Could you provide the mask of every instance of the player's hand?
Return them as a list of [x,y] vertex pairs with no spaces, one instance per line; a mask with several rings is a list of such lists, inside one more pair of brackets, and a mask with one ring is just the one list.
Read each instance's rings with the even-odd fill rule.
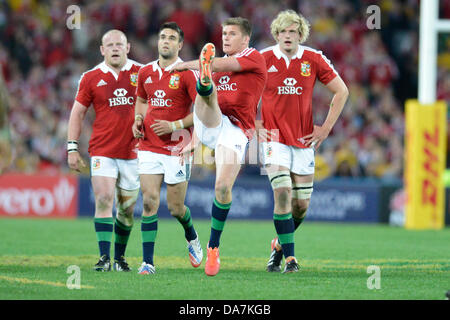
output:
[[133,136],[136,138],[140,139],[144,137],[143,130],[143,120],[139,118],[136,118],[134,122],[132,128]]
[[256,120],[255,123],[255,129],[257,132],[258,141],[261,142],[265,142],[269,141],[276,136],[275,132],[265,129],[262,123],[262,120]]
[[301,138],[300,137],[300,142],[302,142],[305,146],[309,147],[313,147],[314,149],[318,149],[323,141],[327,138],[330,132],[330,129],[320,126],[314,125],[314,128],[312,133]]
[[179,160],[181,165],[184,165],[185,161],[189,160],[195,150],[195,146],[191,143],[189,143],[180,151],[179,156]]
[[150,127],[154,131],[157,136],[160,136],[174,132],[173,131],[173,127],[171,122],[170,121],[162,120],[155,120],[155,124],[154,122]]
[[85,168],[86,166],[84,162],[79,153],[80,152],[72,152],[68,153],[68,166],[72,169],[78,172],[81,172],[81,168]]

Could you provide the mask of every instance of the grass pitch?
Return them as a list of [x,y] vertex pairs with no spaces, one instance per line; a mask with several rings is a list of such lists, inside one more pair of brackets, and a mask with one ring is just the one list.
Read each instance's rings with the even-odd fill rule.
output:
[[[189,264],[182,226],[174,219],[160,219],[155,250],[155,263],[157,274],[148,276],[137,275],[137,269],[141,262],[140,220],[137,220],[131,234],[127,251],[127,260],[133,269],[131,273],[112,272],[106,273],[93,272],[92,268],[98,259],[96,238],[92,219],[63,220],[21,219],[1,218],[0,223],[0,299],[83,299],[234,300],[361,299],[444,299],[445,292],[450,289],[450,228],[439,231],[412,231],[376,225],[313,223],[306,221],[295,234],[296,254],[301,266],[301,271],[293,274],[270,274],[265,271],[265,266],[270,253],[270,240],[276,235],[271,221],[227,221],[221,240],[221,269],[216,277],[207,277],[204,273],[204,262],[196,270]],[[79,266],[81,289],[68,289],[66,283],[71,274],[67,272],[70,265]],[[194,222],[204,248],[209,238],[210,221],[196,220],[194,215]],[[380,289],[368,289],[367,282],[373,272],[369,273],[367,268],[372,265],[378,266],[380,271]]]

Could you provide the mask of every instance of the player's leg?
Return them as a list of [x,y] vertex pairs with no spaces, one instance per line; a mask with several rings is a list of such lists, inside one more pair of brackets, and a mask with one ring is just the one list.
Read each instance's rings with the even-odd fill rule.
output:
[[187,243],[188,253],[191,264],[195,267],[200,266],[203,258],[203,253],[199,239],[192,220],[190,209],[184,204],[188,182],[184,181],[176,184],[167,184],[167,198],[168,208],[172,216],[176,218],[182,226],[184,230]]
[[116,179],[110,177],[92,176],[91,181],[95,199],[95,211],[94,224],[99,250],[100,259],[94,268],[97,271],[110,271],[110,251],[113,229],[113,222],[112,211],[114,199],[114,194]]
[[94,266],[94,270],[99,271],[109,271],[111,266],[110,259],[110,251],[113,228],[113,216],[112,211],[113,207],[116,181],[117,181],[118,169],[113,159],[102,157],[91,157],[91,182],[95,200],[95,208],[94,225],[99,249],[100,257],[98,263]]
[[211,223],[211,230],[210,237],[207,248],[207,258],[205,266],[205,273],[210,276],[216,275],[219,271],[220,267],[219,250],[220,240],[229,211],[231,207],[232,197],[232,189],[241,167],[240,159],[234,151],[222,145],[218,145],[215,150],[216,168],[215,198],[212,206]]
[[219,126],[221,122],[221,118],[222,114],[217,101],[217,92],[212,79],[211,65],[215,54],[214,44],[208,43],[202,49],[199,60],[200,66],[200,76],[197,82],[197,86],[196,86],[198,95],[196,97],[194,111],[199,120],[200,120],[206,128],[215,128]]
[[198,235],[195,229],[191,215],[190,209],[185,204],[185,200],[188,183],[190,177],[192,162],[192,157],[190,157],[181,164],[178,156],[161,155],[164,168],[164,181],[167,186],[167,198],[168,208],[172,216],[176,218],[180,223],[184,230],[185,236],[187,243],[188,255],[192,266],[197,267],[201,264],[203,257],[203,250],[202,250]]
[[298,148],[292,147],[293,157],[294,160],[291,169],[291,176],[293,183],[292,201],[294,224],[295,222],[295,229],[297,229],[303,221],[306,215],[306,212],[309,206],[311,195],[313,191],[313,185],[315,166],[315,152],[313,148]]
[[301,225],[306,216],[307,210],[309,206],[311,196],[313,189],[313,183],[314,175],[299,175],[291,173],[293,183],[292,202],[292,212],[294,221],[295,231]]
[[271,241],[271,253],[266,270],[269,272],[280,272],[283,253],[287,263],[288,261],[295,260],[294,235],[294,225],[292,217],[291,196],[292,198],[292,182],[290,174],[290,168],[292,159],[291,152],[288,146],[275,142],[266,142],[261,144],[263,162],[273,191],[274,201],[274,210],[273,219],[277,237]]
[[140,184],[139,185],[138,163],[137,159],[127,160],[116,159],[119,169],[119,175],[116,187],[116,217],[114,227],[115,240],[114,243],[114,261],[113,268],[117,271],[131,271],[125,259],[125,253],[129,238],[134,222],[134,209],[138,197]]
[[155,273],[154,262],[153,260],[154,256],[154,249],[158,226],[158,218],[157,213],[160,202],[160,191],[163,179],[163,174],[141,174],[140,177],[141,190],[143,198],[143,210],[141,224],[142,247],[143,251],[143,262],[139,270],[139,274],[148,274]]
[[[311,195],[313,189],[314,167],[314,149],[310,148],[302,148],[290,147],[292,154],[292,163],[290,168],[291,172],[291,177],[293,185],[292,188],[292,215],[294,232],[301,224],[304,219],[308,208]],[[297,262],[295,259],[290,261],[286,261],[284,272],[293,272],[298,271],[299,267]]]

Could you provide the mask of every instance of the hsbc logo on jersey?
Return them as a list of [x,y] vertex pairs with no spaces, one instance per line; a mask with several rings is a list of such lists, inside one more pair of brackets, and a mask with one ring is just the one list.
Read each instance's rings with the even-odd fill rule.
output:
[[114,98],[110,98],[108,99],[109,103],[109,106],[112,107],[123,105],[134,105],[134,97],[127,97],[127,90],[123,88],[116,88],[113,93],[115,96]]
[[156,90],[154,93],[155,98],[151,98],[151,105],[157,107],[171,107],[172,105],[172,100],[170,99],[165,99],[163,98],[167,95],[166,94],[164,90]]
[[285,80],[284,78],[283,84],[286,86],[279,86],[278,89],[278,94],[287,95],[301,95],[302,93],[302,87],[295,87],[296,83],[297,85],[297,80],[293,78],[286,78]]
[[219,91],[223,90],[226,91],[236,91],[237,89],[237,84],[235,83],[229,83],[230,81],[230,77],[228,76],[222,76],[219,80],[219,85],[216,86],[218,92]]

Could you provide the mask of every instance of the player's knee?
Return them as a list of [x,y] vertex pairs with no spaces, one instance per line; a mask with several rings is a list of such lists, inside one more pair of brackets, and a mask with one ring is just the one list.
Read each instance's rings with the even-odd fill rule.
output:
[[292,208],[293,216],[296,218],[300,219],[305,217],[308,207],[309,207],[310,199],[293,199],[292,202]]
[[168,209],[170,213],[173,217],[182,217],[184,214],[185,209],[184,204],[183,202],[170,202],[172,203],[168,203]]
[[228,203],[231,201],[232,193],[232,185],[228,183],[224,182],[217,182],[215,188],[215,195],[217,200],[221,203]]
[[96,197],[96,207],[98,211],[102,212],[110,209],[111,208],[112,208],[114,197],[113,195],[108,193],[103,193],[105,194],[97,194]]
[[159,206],[159,195],[153,193],[149,193],[145,192],[147,193],[143,193],[143,206],[144,214],[146,214],[146,215],[155,213],[158,210]]
[[139,189],[133,190],[127,190],[119,189],[119,190],[116,194],[116,205],[119,213],[123,215],[133,215],[134,209],[135,204],[137,200],[139,192]]
[[287,187],[284,187],[280,188],[274,189],[274,199],[276,206],[282,210],[287,211],[285,210],[290,211],[291,199],[291,188]]

